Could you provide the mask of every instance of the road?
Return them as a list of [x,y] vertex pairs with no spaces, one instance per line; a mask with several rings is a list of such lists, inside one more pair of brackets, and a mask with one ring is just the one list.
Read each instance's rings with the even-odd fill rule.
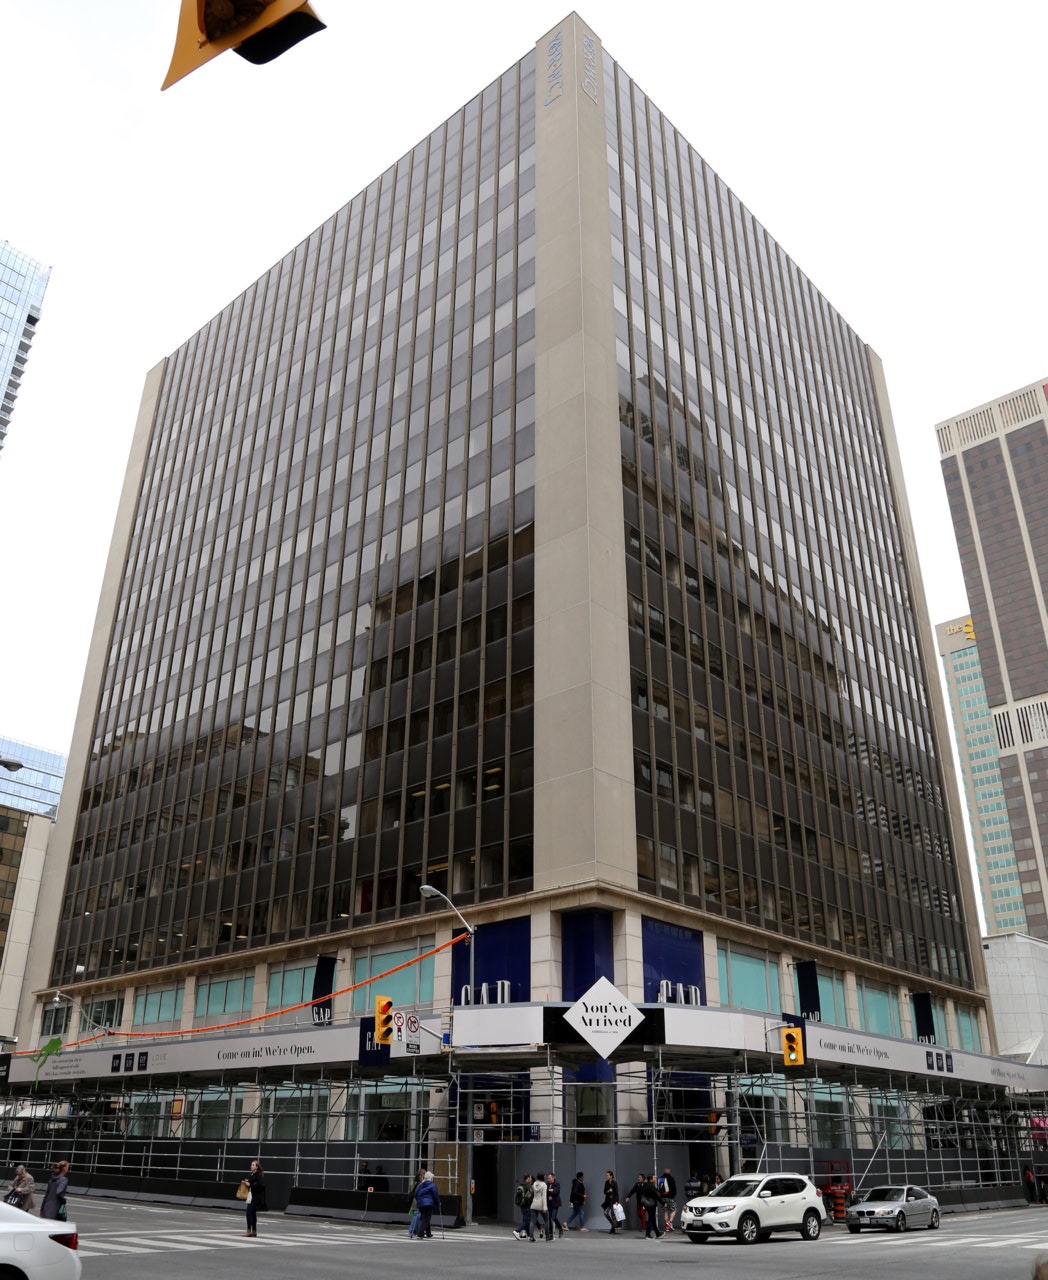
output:
[[258,1280],[342,1280],[356,1276],[424,1276],[425,1280],[518,1279],[523,1272],[570,1272],[572,1280],[632,1280],[642,1268],[647,1278],[661,1273],[663,1280],[690,1280],[698,1271],[720,1280],[836,1280],[849,1275],[875,1280],[1028,1280],[1035,1259],[1048,1255],[1048,1208],[944,1216],[941,1229],[896,1235],[868,1233],[852,1237],[838,1227],[828,1227],[819,1242],[807,1243],[797,1235],[784,1235],[750,1247],[720,1240],[696,1246],[678,1234],[647,1242],[635,1231],[613,1238],[602,1232],[574,1233],[549,1245],[514,1241],[509,1227],[482,1226],[436,1234],[432,1241],[409,1241],[403,1229],[288,1217],[275,1213],[260,1215],[258,1238],[245,1238],[242,1213],[73,1198],[69,1208],[80,1235],[85,1280],[227,1280],[231,1272]]

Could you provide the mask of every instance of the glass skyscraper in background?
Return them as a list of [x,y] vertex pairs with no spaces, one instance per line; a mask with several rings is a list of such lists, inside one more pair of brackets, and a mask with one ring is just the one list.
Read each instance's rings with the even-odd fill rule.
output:
[[943,666],[961,768],[962,785],[967,805],[986,930],[989,934],[1026,929],[1026,917],[998,757],[997,736],[986,693],[977,640],[971,618],[961,617],[936,626],[936,638]]
[[4,240],[0,245],[0,450],[4,444],[14,405],[40,313],[51,269],[41,265]]
[[[634,1000],[656,1000],[664,982],[706,1003],[775,1011],[793,1005],[793,963],[818,961],[825,1021],[912,1038],[911,992],[932,992],[948,1044],[988,1048],[975,912],[938,678],[879,359],[574,15],[303,241],[149,374],[111,553],[57,833],[70,867],[52,902],[58,945],[37,986],[70,984],[81,1002],[123,1001],[117,1020],[179,1026],[214,986],[229,1017],[303,997],[321,951],[358,981],[427,950],[452,922],[419,888],[432,884],[477,924],[474,981],[515,1001],[576,998],[603,974]],[[480,997],[458,952],[449,970],[417,965],[397,1003],[439,1007]]]
[[13,739],[0,737],[0,805],[53,818],[56,814],[67,762],[66,756]]
[[1048,493],[1048,384],[1037,382],[937,424],[941,464],[958,544],[989,709],[991,713],[1027,931],[1035,938],[1048,939],[1048,814],[1044,802],[1048,773],[1048,529],[1045,516]]

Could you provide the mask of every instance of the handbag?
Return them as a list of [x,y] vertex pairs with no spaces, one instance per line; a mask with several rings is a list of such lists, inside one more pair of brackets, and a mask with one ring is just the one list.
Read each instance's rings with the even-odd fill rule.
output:
[[626,1217],[626,1213],[621,1203],[617,1202],[613,1205],[613,1213],[616,1221],[621,1223],[625,1221]]
[[239,1185],[235,1193],[238,1200],[246,1201],[249,1198],[250,1192],[249,1184],[247,1180],[242,1180]]
[[58,1220],[65,1222],[68,1221],[67,1206],[64,1202],[58,1206],[57,1216]]
[[5,1203],[16,1207],[20,1207],[24,1198],[22,1193],[16,1190],[10,1190],[3,1198]]

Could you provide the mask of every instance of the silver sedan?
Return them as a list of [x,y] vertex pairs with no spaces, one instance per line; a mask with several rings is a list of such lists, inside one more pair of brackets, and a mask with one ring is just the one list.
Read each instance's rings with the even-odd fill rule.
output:
[[912,1227],[924,1227],[934,1230],[940,1226],[940,1211],[937,1199],[921,1188],[910,1184],[886,1184],[874,1187],[863,1195],[859,1202],[847,1208],[845,1220],[848,1231],[854,1234],[867,1227],[903,1232]]

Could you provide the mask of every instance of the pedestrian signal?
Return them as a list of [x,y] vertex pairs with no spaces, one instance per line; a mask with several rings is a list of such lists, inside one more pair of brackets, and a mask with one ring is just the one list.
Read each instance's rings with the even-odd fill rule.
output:
[[174,53],[162,89],[166,88],[228,49],[233,49],[246,60],[256,65],[271,61],[308,36],[325,28],[304,0],[181,0]]
[[804,1055],[802,1027],[788,1026],[780,1029],[784,1067],[798,1067],[803,1065],[805,1060]]
[[375,1043],[388,1045],[392,1043],[393,1020],[393,1002],[391,997],[380,995],[375,997]]

